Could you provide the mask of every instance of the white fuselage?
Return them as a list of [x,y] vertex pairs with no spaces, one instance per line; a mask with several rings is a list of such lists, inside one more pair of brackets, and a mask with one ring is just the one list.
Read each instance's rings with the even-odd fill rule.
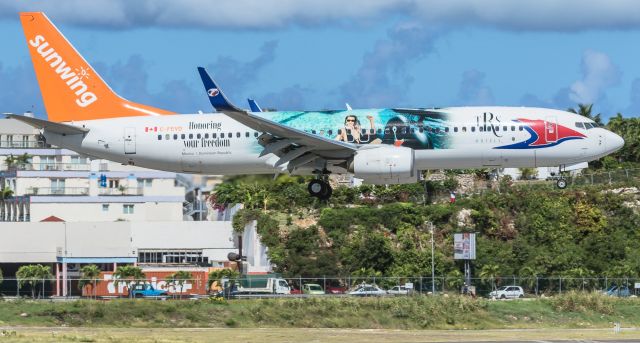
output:
[[[412,147],[415,151],[414,165],[416,170],[498,167],[531,167],[569,165],[596,159],[620,148],[623,142],[620,137],[602,128],[592,126],[593,121],[575,114],[556,110],[532,108],[488,107],[463,107],[434,110],[447,114],[437,120],[438,128],[428,126],[424,120],[411,122],[411,114],[400,116],[406,122],[398,124],[397,116],[389,120],[388,110],[359,110],[326,113],[326,123],[313,119],[311,113],[308,121],[300,120],[309,112],[265,112],[256,114],[310,133],[337,139],[339,129],[333,123],[347,116],[368,117],[371,124],[360,123],[359,130],[371,130],[379,135],[360,136],[361,140],[368,139],[370,143]],[[256,138],[261,134],[233,120],[222,113],[204,114],[128,117],[74,122],[70,124],[90,129],[86,135],[64,135],[43,131],[49,143],[91,156],[153,169],[178,172],[212,174],[250,174],[273,173],[286,169],[286,165],[274,168],[274,154],[260,155],[263,148]],[[411,138],[398,138],[402,135],[421,138],[424,146],[410,146]],[[345,168],[329,165],[336,172],[345,172]],[[380,116],[385,111],[387,117]],[[306,173],[303,167],[299,172]],[[339,119],[330,119],[332,115]]]

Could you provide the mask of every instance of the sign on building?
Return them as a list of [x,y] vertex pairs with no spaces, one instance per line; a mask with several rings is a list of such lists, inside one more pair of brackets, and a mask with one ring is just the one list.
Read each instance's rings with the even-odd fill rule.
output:
[[471,260],[476,258],[476,233],[460,233],[458,234],[454,234],[454,259],[459,260]]

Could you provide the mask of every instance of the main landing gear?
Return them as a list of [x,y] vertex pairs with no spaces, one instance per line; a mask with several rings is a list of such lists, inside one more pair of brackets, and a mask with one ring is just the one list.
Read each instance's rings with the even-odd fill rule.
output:
[[310,195],[318,198],[321,200],[327,200],[331,197],[332,193],[332,188],[328,182],[328,175],[323,173],[322,174],[318,173],[320,174],[318,178],[311,181],[308,185],[308,190]]

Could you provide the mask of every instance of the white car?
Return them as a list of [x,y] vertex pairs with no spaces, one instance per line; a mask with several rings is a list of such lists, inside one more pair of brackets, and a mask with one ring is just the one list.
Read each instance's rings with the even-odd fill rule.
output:
[[404,286],[394,286],[394,287],[388,290],[387,293],[393,295],[408,295],[410,291],[410,290]]
[[377,296],[386,295],[387,293],[386,291],[380,288],[376,285],[374,285],[364,284],[359,286],[354,290],[349,292],[348,294],[350,295],[359,296]]
[[524,293],[523,289],[519,286],[505,286],[489,293],[489,297],[493,298],[504,299],[524,298]]

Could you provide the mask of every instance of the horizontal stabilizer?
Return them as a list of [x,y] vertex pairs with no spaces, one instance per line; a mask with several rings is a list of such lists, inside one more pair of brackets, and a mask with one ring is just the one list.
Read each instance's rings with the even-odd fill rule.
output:
[[82,134],[89,132],[89,129],[84,128],[68,124],[61,123],[44,120],[20,115],[9,115],[8,117],[25,123],[33,127],[51,132],[65,135]]

